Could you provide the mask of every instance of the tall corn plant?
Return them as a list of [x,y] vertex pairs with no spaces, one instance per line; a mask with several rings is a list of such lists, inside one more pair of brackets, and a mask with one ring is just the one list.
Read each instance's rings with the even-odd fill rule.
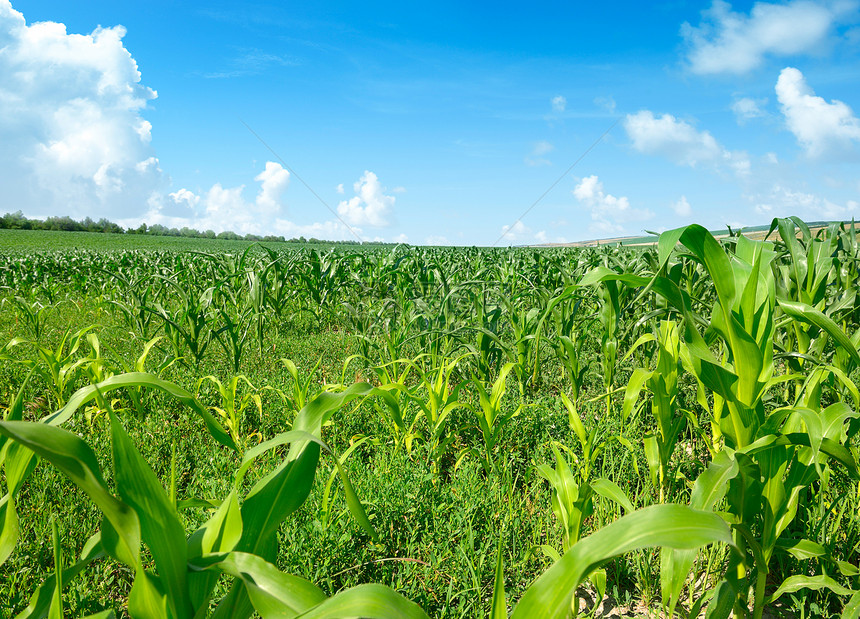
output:
[[[666,299],[670,307],[683,317],[684,341],[690,354],[689,369],[712,399],[712,462],[696,483],[690,506],[705,510],[715,509],[724,498],[737,552],[733,552],[723,577],[713,590],[714,616],[747,616],[749,606],[755,619],[759,619],[769,598],[765,591],[772,555],[780,550],[780,539],[794,521],[801,493],[820,476],[829,459],[839,461],[853,477],[859,474],[854,456],[844,447],[848,438],[846,422],[858,415],[840,402],[822,411],[797,406],[767,410],[764,400],[768,390],[787,378],[774,376],[773,355],[777,306],[794,318],[819,327],[856,357],[857,352],[835,323],[806,303],[777,299],[772,263],[776,255],[772,243],[751,241],[739,235],[734,253],[729,255],[706,229],[695,225],[664,233],[660,239],[661,270],[653,279],[624,282],[646,286]],[[709,320],[693,314],[689,294],[668,276],[666,266],[678,241],[711,277],[717,295]],[[664,601],[673,609],[695,556],[687,551],[664,554],[662,570]],[[842,594],[826,574],[807,578],[805,586],[823,586]],[[598,273],[593,277],[620,279],[608,273]],[[798,584],[789,578],[782,587]],[[702,397],[699,402],[707,407],[709,399]]]

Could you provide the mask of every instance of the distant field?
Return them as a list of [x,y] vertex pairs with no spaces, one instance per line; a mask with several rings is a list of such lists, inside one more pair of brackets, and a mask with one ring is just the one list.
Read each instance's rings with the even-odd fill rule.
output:
[[[123,234],[111,234],[88,232],[78,232],[0,229],[0,252],[63,251],[76,248],[83,249],[111,251],[124,250],[164,250],[217,252],[228,251],[233,252],[242,251],[255,242],[242,240],[209,239]],[[261,242],[257,244],[275,248],[305,248],[328,249],[332,247],[361,247],[357,245],[325,243],[271,243]]]
[[[637,246],[646,246],[656,244],[657,236],[652,235],[640,236],[615,237],[589,240],[569,243],[549,243],[536,245],[532,247],[586,247],[604,245]],[[764,240],[770,228],[769,224],[759,226],[740,228],[741,232],[748,238],[754,240]],[[807,222],[813,236],[833,222]],[[729,229],[710,230],[717,239],[729,235]],[[775,231],[769,235],[769,240],[774,240],[779,234]],[[847,226],[851,222],[844,222]]]

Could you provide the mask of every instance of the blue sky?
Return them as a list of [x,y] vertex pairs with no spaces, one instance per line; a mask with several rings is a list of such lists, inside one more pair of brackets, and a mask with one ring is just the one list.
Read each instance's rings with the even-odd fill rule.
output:
[[[628,235],[698,222],[709,227],[767,224],[773,216],[796,215],[808,220],[852,218],[860,213],[860,7],[856,0],[741,3],[532,3],[395,3],[157,2],[137,3],[0,0],[0,183],[5,187],[0,209],[39,216],[107,217],[128,226],[141,223],[318,238],[405,241],[415,244],[525,244]],[[564,173],[609,128],[606,136],[570,172]],[[523,213],[558,180],[552,190],[523,218]],[[264,139],[277,158],[242,122]]]

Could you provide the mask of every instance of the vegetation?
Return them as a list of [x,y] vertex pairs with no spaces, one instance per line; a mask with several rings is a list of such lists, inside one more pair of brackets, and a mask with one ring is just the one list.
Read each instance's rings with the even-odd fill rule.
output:
[[571,616],[580,612],[578,591],[673,617],[860,616],[858,431],[860,318],[858,244],[853,226],[833,225],[814,232],[794,218],[773,221],[770,242],[732,234],[719,240],[698,225],[665,232],[656,247],[556,249],[318,248],[246,243],[215,252],[168,249],[21,249],[0,256],[3,420],[0,427],[0,592],[10,616],[279,617]]
[[[74,220],[68,216],[55,216],[44,219],[28,218],[20,211],[13,213],[7,213],[0,217],[0,230],[30,230],[60,232],[82,232],[118,235],[144,235],[160,237],[177,237],[191,239],[264,242],[271,243],[295,243],[317,245],[335,245],[339,244],[356,245],[356,241],[321,241],[315,238],[307,239],[303,236],[287,241],[282,235],[271,235],[261,236],[250,233],[243,235],[230,231],[216,232],[212,230],[201,231],[187,227],[180,228],[169,228],[160,224],[147,225],[145,222],[136,228],[125,229],[104,217],[94,222],[89,216],[80,221]],[[362,242],[357,244],[380,245],[392,245],[378,242]]]

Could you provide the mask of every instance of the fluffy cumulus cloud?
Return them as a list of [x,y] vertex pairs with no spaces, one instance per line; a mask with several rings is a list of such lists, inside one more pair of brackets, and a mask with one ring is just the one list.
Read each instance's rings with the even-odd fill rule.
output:
[[267,162],[263,171],[253,179],[261,184],[254,201],[247,201],[244,195],[245,185],[224,188],[221,183],[216,183],[208,190],[198,195],[185,187],[163,197],[157,194],[150,199],[150,208],[141,219],[147,223],[179,227],[185,226],[216,231],[230,230],[238,233],[271,234],[273,226],[283,225],[285,209],[282,203],[282,195],[289,183],[290,173],[278,163]]
[[808,221],[823,220],[844,220],[857,217],[860,206],[856,201],[848,200],[842,204],[838,204],[824,197],[814,194],[789,188],[776,183],[767,194],[750,197],[756,212],[769,218],[795,215]]
[[277,215],[281,207],[281,197],[289,184],[290,178],[290,173],[279,164],[274,162],[267,162],[264,170],[253,179],[261,183],[260,189],[256,199],[256,204],[258,212],[262,215],[266,216]]
[[130,215],[144,211],[154,192],[162,189],[165,180],[150,145],[151,124],[141,116],[148,103],[157,96],[155,91],[143,85],[137,64],[123,43],[124,27],[99,28],[85,35],[67,33],[65,25],[51,22],[27,24],[23,15],[12,8],[9,0],[0,0],[0,143],[0,179],[7,205],[35,215],[65,213],[75,216]]
[[849,106],[837,99],[829,102],[814,93],[801,72],[795,68],[787,67],[780,74],[775,88],[778,99],[788,127],[811,158],[840,157],[856,153],[856,147],[860,139],[860,122]]
[[792,0],[783,4],[756,2],[748,15],[733,11],[730,4],[721,0],[715,0],[710,8],[702,13],[702,20],[698,27],[685,23],[680,30],[688,46],[687,60],[692,71],[699,74],[746,73],[760,66],[766,56],[783,57],[809,53],[819,53],[825,47],[836,25],[856,12],[858,4],[854,0],[830,2],[815,2],[807,0]]
[[590,234],[603,235],[618,235],[626,233],[625,224],[632,221],[642,221],[652,218],[654,213],[647,209],[637,209],[631,208],[628,197],[618,197],[605,193],[603,184],[595,174],[583,179],[577,184],[572,193],[579,202],[590,209],[592,222],[589,228]]
[[231,231],[241,234],[268,235],[281,235],[290,238],[302,236],[338,240],[353,240],[357,234],[364,241],[361,228],[353,226],[349,227],[336,220],[303,224],[296,223],[289,220],[284,195],[290,180],[290,173],[276,162],[266,162],[265,167],[254,179],[259,184],[253,201],[246,198],[246,186],[225,187],[220,183],[215,183],[207,190],[199,193],[183,188],[166,195],[154,194],[149,201],[149,208],[142,216],[118,220],[119,224],[128,227],[135,227],[142,222],[152,225],[157,224],[173,228],[189,227],[200,230]]
[[365,171],[361,178],[353,186],[356,195],[352,199],[341,201],[337,207],[338,214],[350,225],[380,227],[386,227],[393,223],[394,208],[396,197],[385,194],[385,190],[379,181],[377,175],[369,171]]
[[566,98],[561,95],[556,95],[551,99],[551,103],[553,111],[558,112],[564,112],[566,108],[567,102]]
[[624,126],[635,150],[643,153],[661,155],[679,165],[694,167],[704,165],[719,169],[728,168],[738,175],[745,176],[749,174],[751,165],[748,155],[742,151],[729,151],[723,148],[708,131],[699,131],[690,124],[669,114],[664,114],[659,117],[647,109],[626,117]]

